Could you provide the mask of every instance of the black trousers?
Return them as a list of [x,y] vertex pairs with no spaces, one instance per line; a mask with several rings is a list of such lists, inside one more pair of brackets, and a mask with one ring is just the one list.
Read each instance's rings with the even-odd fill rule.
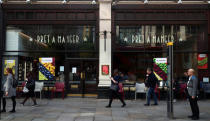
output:
[[[16,98],[15,96],[12,96],[11,99],[13,103],[13,109],[11,110],[15,111],[16,103],[15,97]],[[6,98],[2,98],[3,100],[3,110],[6,110]]]
[[199,119],[199,108],[197,103],[197,99],[198,100],[196,96],[194,99],[191,97],[189,97],[190,106],[192,111],[192,116],[194,117],[198,117]]
[[109,100],[110,98],[109,102],[109,106],[111,106],[112,102],[115,97],[119,99],[122,103],[122,104],[126,104],[125,103],[122,97],[118,91],[110,90],[110,95]]

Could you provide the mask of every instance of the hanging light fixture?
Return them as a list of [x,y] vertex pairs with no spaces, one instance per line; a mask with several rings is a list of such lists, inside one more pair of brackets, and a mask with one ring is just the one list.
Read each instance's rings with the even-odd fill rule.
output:
[[30,0],[26,0],[26,3],[30,3],[31,1]]
[[182,0],[178,0],[177,4],[178,2],[178,4],[182,4]]
[[92,0],[91,4],[95,5],[96,3],[96,1],[94,0]]
[[63,0],[62,3],[65,4],[68,2],[65,0]]
[[144,0],[144,4],[148,4],[148,0]]

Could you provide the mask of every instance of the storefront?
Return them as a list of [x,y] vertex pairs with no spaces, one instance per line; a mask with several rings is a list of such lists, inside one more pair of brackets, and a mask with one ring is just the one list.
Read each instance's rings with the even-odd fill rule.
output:
[[[167,58],[167,42],[174,42],[174,79],[181,81],[184,74],[190,67],[195,69],[200,81],[202,81],[204,76],[208,76],[209,70],[207,66],[203,68],[202,66],[209,63],[206,59],[204,63],[199,63],[199,58],[205,57],[207,58],[209,56],[208,37],[208,27],[206,26],[208,21],[207,10],[207,6],[203,5],[181,5],[183,6],[175,5],[125,5],[121,4],[113,7],[112,13],[114,20],[113,20],[112,30],[115,36],[112,36],[113,42],[113,56],[112,60],[113,64],[113,68],[121,71],[129,76],[131,81],[138,82],[143,82],[145,77],[145,72],[147,67],[154,67],[154,58]],[[197,9],[201,7],[204,9]]]
[[3,56],[2,64],[3,66],[2,71],[3,81],[6,77],[4,72],[7,67],[13,68],[16,77],[20,83],[26,80],[26,72],[32,71],[36,76],[36,81],[44,81],[46,86],[52,86],[57,82],[64,82],[67,94],[93,94],[96,92],[98,83],[98,35],[97,37],[98,29],[98,9],[97,5],[80,5],[81,9],[78,10],[78,5],[64,6],[66,5],[51,5],[47,7],[44,5],[34,5],[34,7],[28,8],[29,5],[18,5],[18,7],[11,5],[6,5],[3,7],[5,14],[5,30],[6,28],[5,37],[6,38],[5,45],[5,49]]
[[69,2],[63,5],[60,0],[58,4],[33,4],[22,4],[6,3],[1,5],[0,14],[4,19],[0,19],[0,27],[2,30],[0,34],[1,59],[2,67],[1,72],[2,80],[5,79],[4,69],[11,66],[20,82],[25,80],[27,71],[33,71],[36,75],[36,81],[45,81],[45,84],[57,82],[64,82],[67,94],[70,95],[85,96],[82,94],[98,94],[99,99],[105,97],[111,82],[109,78],[115,68],[129,76],[129,81],[136,82],[143,82],[145,75],[145,71],[147,67],[153,67],[154,62],[154,58],[167,58],[167,42],[174,42],[174,76],[176,80],[181,80],[184,72],[189,68],[195,69],[200,81],[209,78],[209,47],[210,19],[209,6],[206,2],[199,4],[145,4],[141,1],[139,5],[128,1],[119,1],[115,4],[110,0],[99,0],[96,4],[86,3],[81,1],[76,4]]

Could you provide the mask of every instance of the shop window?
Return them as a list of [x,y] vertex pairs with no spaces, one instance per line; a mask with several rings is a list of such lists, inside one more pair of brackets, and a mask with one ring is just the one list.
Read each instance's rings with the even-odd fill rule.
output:
[[196,51],[197,49],[197,43],[203,39],[198,35],[204,30],[200,30],[199,26],[197,25],[144,25],[140,26],[116,26],[116,44],[120,46],[117,47],[124,48],[130,48],[135,47],[140,48],[145,47],[143,48],[159,47],[163,48],[166,47],[167,42],[174,42],[174,46],[175,50],[184,51]]

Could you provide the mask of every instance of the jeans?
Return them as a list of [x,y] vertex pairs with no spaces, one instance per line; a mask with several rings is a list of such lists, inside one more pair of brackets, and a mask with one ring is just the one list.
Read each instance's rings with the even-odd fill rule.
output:
[[147,98],[147,104],[150,104],[150,99],[152,94],[153,95],[154,103],[155,104],[157,104],[157,97],[155,93],[155,89],[150,87],[148,91]]

